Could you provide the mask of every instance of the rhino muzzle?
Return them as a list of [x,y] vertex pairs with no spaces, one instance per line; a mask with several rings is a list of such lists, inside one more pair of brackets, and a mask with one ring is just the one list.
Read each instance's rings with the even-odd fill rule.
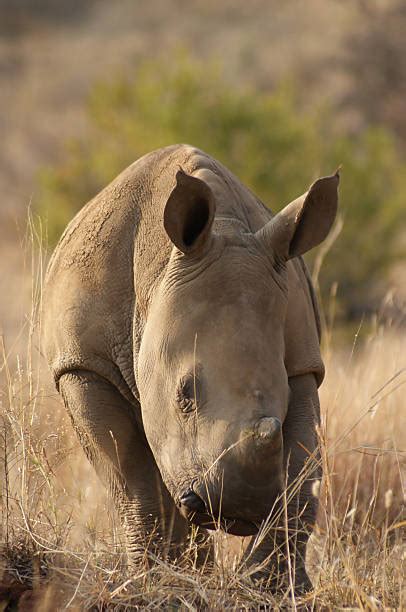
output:
[[[265,416],[257,421],[247,430],[241,432],[241,444],[233,445],[229,453],[225,453],[220,463],[222,476],[219,480],[208,476],[204,483],[195,478],[178,498],[178,505],[181,515],[192,523],[210,529],[222,529],[233,535],[251,535],[257,533],[260,525],[275,508],[282,489],[282,449],[283,445],[281,421],[277,418]],[[260,469],[263,464],[267,466],[266,470]]]
[[202,513],[206,512],[206,505],[202,498],[195,493],[191,488],[183,494],[180,499],[180,503],[181,509],[186,509],[186,514],[190,513],[188,512]]
[[194,524],[209,529],[215,529],[220,528],[233,535],[246,536],[255,534],[258,530],[258,525],[252,522],[239,519],[234,519],[226,517],[219,513],[207,507],[207,505],[201,497],[190,488],[181,497],[179,501],[180,509],[181,514],[189,521]]

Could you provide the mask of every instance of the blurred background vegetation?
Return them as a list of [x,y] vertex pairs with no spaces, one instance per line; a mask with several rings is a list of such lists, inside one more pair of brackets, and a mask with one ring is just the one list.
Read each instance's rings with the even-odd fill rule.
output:
[[[17,180],[10,192],[10,181],[4,181],[8,204],[21,200],[18,185],[46,224],[50,247],[79,208],[136,158],[158,147],[184,141],[201,148],[224,163],[275,212],[302,192],[317,176],[329,174],[342,164],[341,209],[343,228],[325,258],[320,278],[323,300],[336,291],[341,320],[350,321],[379,310],[390,288],[402,299],[406,291],[405,261],[406,217],[406,123],[404,109],[406,85],[406,4],[396,0],[342,3],[331,0],[309,0],[304,15],[297,0],[286,2],[256,0],[249,6],[239,1],[218,3],[200,0],[192,4],[179,0],[144,2],[124,1],[116,5],[101,0],[87,1],[81,9],[76,3],[20,0],[0,0],[4,18],[2,22],[3,80],[7,84],[9,126],[5,130],[12,153],[4,160]],[[391,299],[385,313],[392,317],[403,311]],[[13,80],[20,94],[16,110],[13,105]],[[14,135],[25,125],[26,130],[19,142]],[[31,147],[35,157],[24,163]]]
[[185,142],[197,145],[225,164],[265,202],[277,210],[302,193],[316,176],[332,173],[342,163],[341,199],[344,228],[324,264],[322,277],[324,294],[334,283],[338,283],[341,306],[346,316],[366,307],[376,284],[400,254],[400,230],[406,219],[406,162],[397,150],[395,139],[387,129],[371,125],[352,135],[336,127],[333,110],[320,104],[306,111],[301,111],[300,98],[293,85],[282,84],[267,93],[241,88],[227,80],[224,70],[175,55],[169,59],[141,64],[134,79],[121,78],[94,87],[87,104],[89,128],[86,138],[70,141],[62,163],[41,172],[42,196],[39,200],[39,210],[47,221],[50,240],[53,244],[76,211],[132,161],[147,152],[172,143]]

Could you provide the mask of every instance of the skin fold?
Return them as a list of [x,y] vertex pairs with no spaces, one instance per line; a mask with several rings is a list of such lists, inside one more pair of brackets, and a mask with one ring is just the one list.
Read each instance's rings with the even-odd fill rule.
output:
[[[205,529],[222,528],[233,534],[254,536],[243,563],[261,564],[256,577],[267,577],[274,588],[291,572],[299,590],[311,587],[304,566],[305,547],[315,521],[317,505],[311,494],[311,482],[318,477],[316,427],[319,420],[318,388],[325,374],[319,348],[320,328],[317,306],[308,273],[300,256],[325,239],[336,215],[338,175],[322,178],[275,216],[220,163],[189,145],[177,145],[153,152],[130,166],[79,212],[64,232],[48,266],[44,297],[44,345],[54,379],[85,452],[114,499],[122,523],[130,562],[148,547],[163,555],[180,556],[193,524]],[[270,527],[262,538],[256,536],[266,523]]]

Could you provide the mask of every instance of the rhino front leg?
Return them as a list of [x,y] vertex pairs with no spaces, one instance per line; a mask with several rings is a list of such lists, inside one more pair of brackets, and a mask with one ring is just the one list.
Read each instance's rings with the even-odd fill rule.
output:
[[159,554],[176,555],[180,544],[184,543],[187,533],[187,524],[177,510],[164,485],[145,437],[136,420],[134,406],[129,403],[111,383],[91,371],[77,370],[63,375],[60,380],[60,390],[77,434],[87,456],[93,465],[99,477],[112,495],[124,530],[129,564],[135,563],[141,552],[145,552],[146,546]]
[[317,500],[312,494],[312,483],[321,477],[321,470],[319,463],[318,445],[316,427],[320,419],[320,411],[316,380],[313,373],[289,378],[289,382],[291,393],[288,411],[283,427],[284,456],[287,473],[286,508],[279,511],[280,519],[257,547],[253,538],[246,552],[246,558],[255,563],[262,564],[267,560],[264,570],[258,573],[258,577],[272,576],[271,583],[276,589],[282,581],[286,584],[290,577],[294,583],[296,592],[302,592],[313,588],[305,568],[306,546],[316,520]]

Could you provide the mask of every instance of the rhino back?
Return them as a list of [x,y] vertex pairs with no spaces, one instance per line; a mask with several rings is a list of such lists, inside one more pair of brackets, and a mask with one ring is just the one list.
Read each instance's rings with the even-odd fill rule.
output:
[[44,301],[43,338],[44,348],[56,382],[64,372],[80,368],[95,371],[118,387],[130,401],[137,397],[134,373],[134,354],[138,349],[151,295],[155,284],[164,270],[171,251],[171,244],[164,230],[162,221],[164,206],[174,185],[176,170],[182,166],[190,172],[211,161],[208,156],[187,145],[174,145],[150,153],[133,163],[79,211],[67,227],[55,249],[49,263],[45,282]]
[[141,228],[149,224],[151,214],[154,172],[158,174],[167,164],[176,146],[146,155],[126,169],[109,185],[80,210],[65,230],[50,260],[46,276],[44,296],[44,346],[56,383],[64,372],[79,368],[94,370],[118,387],[130,401],[136,393],[133,369],[133,344],[132,339],[135,298],[134,273],[134,250]]
[[[236,221],[250,231],[256,231],[270,219],[273,214],[226,167],[190,145],[174,145],[148,154],[130,166],[81,210],[68,226],[57,246],[49,264],[45,285],[44,346],[56,381],[64,372],[77,368],[91,369],[111,381],[131,402],[138,395],[134,375],[134,366],[151,297],[166,267],[173,246],[163,227],[163,210],[174,184],[178,167],[207,181],[215,193],[217,209],[216,218],[219,227]],[[317,320],[310,286],[303,263],[298,259],[289,263],[289,303],[285,337],[287,370],[290,375],[313,370],[321,380],[323,372],[318,343]]]

